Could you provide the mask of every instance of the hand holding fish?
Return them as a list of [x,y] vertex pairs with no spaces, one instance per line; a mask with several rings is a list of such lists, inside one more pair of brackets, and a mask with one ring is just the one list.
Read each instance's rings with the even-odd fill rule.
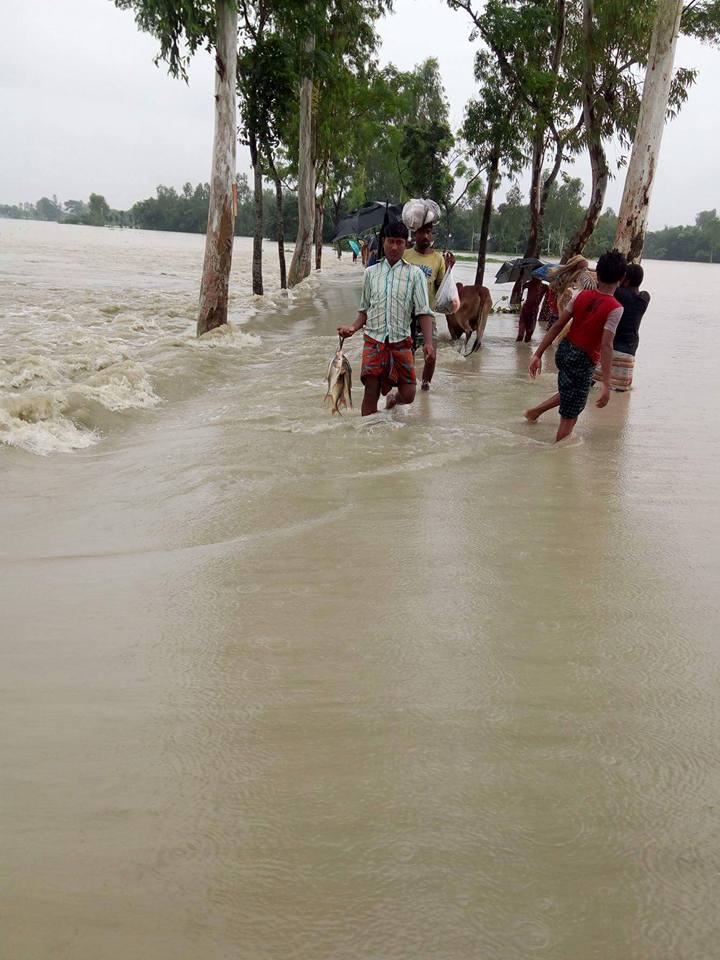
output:
[[352,337],[355,333],[363,327],[367,321],[367,311],[358,311],[358,313],[354,324],[348,325],[341,325],[337,327],[338,334],[341,339],[341,347],[342,345],[342,340]]
[[[353,327],[338,328],[340,343],[328,366],[327,377],[328,389],[324,400],[329,403],[332,415],[340,414],[340,407],[352,407],[351,389],[352,377],[350,364],[342,349],[343,340],[356,331]],[[350,330],[351,334],[344,334],[342,330]]]

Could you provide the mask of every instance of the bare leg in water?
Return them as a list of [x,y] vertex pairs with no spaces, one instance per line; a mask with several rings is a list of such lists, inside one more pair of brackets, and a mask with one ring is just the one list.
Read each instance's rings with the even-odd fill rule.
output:
[[565,418],[561,418],[556,437],[556,443],[570,436],[577,422],[577,418],[569,419]]
[[[542,414],[560,405],[560,395],[557,393],[535,407],[527,409],[524,414],[525,418],[530,422],[536,422]],[[556,437],[556,442],[560,441],[571,435],[577,421],[577,418],[570,419],[566,418],[561,418]]]
[[522,309],[518,319],[518,331],[516,339],[516,342],[522,342],[526,335],[526,324],[524,316],[522,311]]
[[524,415],[529,422],[534,422],[545,412],[559,406],[560,402],[560,397],[559,393],[556,393],[540,404],[532,408],[525,410]]
[[424,391],[429,390],[430,384],[435,370],[436,362],[436,357],[431,358],[433,359],[426,358],[423,365],[421,388]]
[[388,394],[386,401],[386,409],[391,409],[397,405],[401,405],[412,404],[415,398],[416,388],[415,384],[407,383],[400,383],[397,388]]
[[525,319],[525,331],[524,342],[531,342],[537,320],[535,315]]
[[381,391],[381,384],[379,378],[369,377],[365,379],[364,389],[364,394],[362,402],[361,411],[362,416],[367,416],[376,413],[378,409],[378,402]]

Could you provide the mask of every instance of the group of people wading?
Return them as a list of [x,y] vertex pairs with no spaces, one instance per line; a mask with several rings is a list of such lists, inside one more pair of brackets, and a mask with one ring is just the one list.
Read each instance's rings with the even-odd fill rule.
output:
[[[555,441],[568,438],[585,406],[594,379],[602,384],[596,406],[606,407],[612,389],[629,390],[639,337],[639,325],[651,297],[640,289],[644,274],[641,266],[627,263],[623,255],[614,249],[600,256],[594,277],[587,260],[580,255],[550,271],[546,282],[534,276],[524,284],[517,340],[530,343],[538,319],[549,327],[529,363],[529,373],[534,379],[541,372],[543,353],[560,337],[555,359],[558,370],[558,390],[544,402],[525,411],[526,420],[534,422],[547,411],[559,406],[560,422]],[[414,248],[408,249],[409,230],[401,221],[385,227],[384,257],[366,268],[359,308],[354,324],[338,326],[338,334],[346,339],[363,328],[364,336],[361,377],[364,388],[362,416],[376,413],[381,395],[386,396],[386,409],[414,402],[416,391],[415,352],[421,345],[424,356],[421,390],[428,390],[435,370],[438,334],[433,307],[436,293],[447,269],[456,263],[453,254],[434,251],[432,223],[415,230]],[[487,312],[478,305],[491,302],[486,288],[458,287],[475,315],[470,321],[479,342]],[[448,325],[454,338],[460,331],[455,315],[448,315]],[[420,335],[412,336],[413,319]]]

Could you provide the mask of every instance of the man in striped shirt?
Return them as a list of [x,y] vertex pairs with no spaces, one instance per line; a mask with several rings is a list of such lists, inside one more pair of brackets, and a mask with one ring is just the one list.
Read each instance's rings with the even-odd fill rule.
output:
[[424,352],[426,361],[434,361],[436,350],[432,334],[433,315],[428,302],[426,278],[420,269],[403,261],[409,232],[402,222],[387,227],[384,243],[385,259],[367,269],[364,276],[363,290],[357,318],[353,324],[338,327],[338,334],[346,339],[364,327],[364,343],[361,376],[365,389],[362,405],[362,416],[376,413],[380,395],[387,395],[386,408],[390,409],[397,404],[411,404],[415,398],[416,378],[410,329],[413,311],[419,320],[424,337]]

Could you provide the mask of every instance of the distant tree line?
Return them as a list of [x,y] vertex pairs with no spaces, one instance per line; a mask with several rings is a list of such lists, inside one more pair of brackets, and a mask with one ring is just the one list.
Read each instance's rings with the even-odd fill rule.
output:
[[0,218],[28,219],[97,226],[114,225],[131,226],[131,219],[127,211],[111,210],[104,196],[91,192],[88,201],[76,200],[59,201],[56,195],[51,198],[44,196],[34,204],[30,203],[23,203],[16,205],[0,204]]
[[[202,234],[206,232],[210,185],[186,183],[181,191],[162,185],[157,187],[156,196],[137,202],[128,210],[111,209],[102,195],[92,193],[87,201],[69,200],[62,203],[55,197],[43,197],[35,203],[0,204],[0,217],[100,226],[115,226]],[[720,258],[720,218],[715,209],[698,213],[693,225],[670,227],[648,233],[644,253],[647,258],[684,261],[717,262]],[[550,189],[545,210],[545,226],[541,257],[557,259],[584,216],[584,185],[579,178],[562,176]],[[518,185],[513,183],[504,201],[492,210],[488,247],[491,251],[521,255],[524,251],[528,240],[529,207]],[[477,250],[485,197],[482,190],[453,209],[449,245],[458,250]],[[253,237],[256,220],[255,200],[246,174],[236,177],[238,201],[235,235]],[[592,259],[613,245],[617,223],[616,213],[608,207],[598,219],[592,236],[586,245],[585,252]],[[266,188],[262,193],[264,238],[271,239],[276,237],[278,213],[276,191]],[[285,239],[294,244],[298,227],[297,195],[285,191],[282,202]],[[324,222],[324,242],[330,242],[337,215],[334,198],[327,198]],[[446,240],[446,226],[443,222],[436,232],[436,245],[443,246]]]
[[[669,227],[646,234],[643,256],[652,259],[717,263],[720,258],[720,221],[716,209],[699,212],[693,225]],[[541,256],[547,258],[556,256],[565,249],[567,238],[577,230],[585,214],[583,199],[583,182],[579,179],[565,176],[550,189],[545,211],[545,228]],[[516,184],[507,193],[506,201],[500,204],[492,216],[489,249],[510,253],[523,254],[527,244],[529,208]],[[598,217],[593,233],[584,246],[584,253],[592,259],[614,245],[618,217],[610,207]]]

